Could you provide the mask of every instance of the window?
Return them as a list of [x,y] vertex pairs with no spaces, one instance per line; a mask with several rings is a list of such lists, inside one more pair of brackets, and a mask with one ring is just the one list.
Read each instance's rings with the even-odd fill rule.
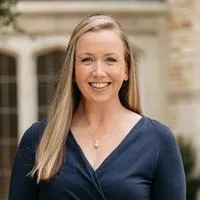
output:
[[48,107],[52,98],[53,93],[56,85],[57,79],[58,74],[61,68],[64,56],[64,52],[60,50],[55,50],[53,51],[39,56],[37,60],[37,76],[38,80],[37,82],[38,100],[39,108],[38,119],[41,120],[45,118],[47,113]]
[[0,53],[0,110],[0,199],[7,199],[8,189],[10,177],[10,173],[12,166],[15,153],[17,145],[18,129],[17,103],[17,94],[16,71],[16,62],[14,58],[8,55]]

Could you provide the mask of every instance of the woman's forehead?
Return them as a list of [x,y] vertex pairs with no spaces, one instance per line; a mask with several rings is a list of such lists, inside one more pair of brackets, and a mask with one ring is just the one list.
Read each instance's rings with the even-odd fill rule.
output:
[[77,41],[76,48],[76,52],[78,52],[80,54],[86,53],[90,53],[94,51],[96,52],[100,51],[104,51],[111,54],[112,53],[117,53],[123,51],[124,47],[123,41],[121,39],[119,35],[116,31],[110,30],[101,30],[99,31],[88,32],[80,36],[80,37]]

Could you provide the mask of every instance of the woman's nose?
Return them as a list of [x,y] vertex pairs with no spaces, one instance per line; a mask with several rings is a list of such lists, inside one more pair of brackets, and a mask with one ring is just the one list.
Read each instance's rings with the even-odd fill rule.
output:
[[96,62],[94,66],[93,75],[99,77],[106,75],[105,74],[105,72],[104,67],[102,62]]

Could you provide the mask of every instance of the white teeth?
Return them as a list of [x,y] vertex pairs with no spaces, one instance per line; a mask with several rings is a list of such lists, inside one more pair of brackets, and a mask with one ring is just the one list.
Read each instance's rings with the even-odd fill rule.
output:
[[90,83],[91,86],[97,88],[103,88],[109,85],[109,83],[108,82],[104,83],[106,82],[94,82]]

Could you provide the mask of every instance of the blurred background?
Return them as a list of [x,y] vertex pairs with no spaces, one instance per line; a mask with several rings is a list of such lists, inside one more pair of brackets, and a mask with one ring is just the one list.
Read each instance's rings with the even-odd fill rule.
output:
[[33,1],[23,0],[19,1],[11,0],[0,0],[0,199],[7,199],[9,184],[10,174],[17,146],[25,130],[34,122],[45,118],[48,107],[63,60],[66,47],[72,30],[82,18],[95,13],[100,13],[112,15],[120,22],[128,35],[137,59],[137,69],[142,108],[144,114],[160,121],[169,126],[176,136],[179,144],[184,163],[187,181],[187,200],[200,200],[200,150],[200,41],[200,0],[125,0],[117,1],[111,0],[103,1],[97,0],[83,1],[55,1]]

